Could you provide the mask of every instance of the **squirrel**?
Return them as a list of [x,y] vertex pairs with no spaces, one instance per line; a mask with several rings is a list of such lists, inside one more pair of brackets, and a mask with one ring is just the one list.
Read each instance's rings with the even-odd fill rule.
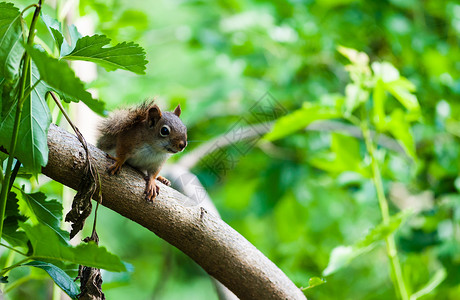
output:
[[107,152],[109,157],[115,160],[114,164],[110,166],[108,170],[110,175],[117,174],[125,162],[134,167],[142,172],[147,172],[146,181],[145,196],[146,200],[152,202],[158,194],[160,189],[155,182],[155,178],[166,185],[170,186],[170,181],[162,176],[157,176],[164,163],[172,154],[183,151],[187,144],[187,129],[179,117],[181,113],[180,104],[175,108],[173,112],[161,112],[160,108],[152,101],[146,101],[138,106],[125,109],[121,109],[110,114],[99,126],[100,136],[97,142],[97,147]]

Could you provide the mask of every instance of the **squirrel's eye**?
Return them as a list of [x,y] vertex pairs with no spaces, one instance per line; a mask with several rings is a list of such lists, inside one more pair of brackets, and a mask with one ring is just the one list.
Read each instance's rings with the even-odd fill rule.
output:
[[170,130],[169,126],[165,125],[160,129],[160,135],[164,137],[169,135],[170,134]]

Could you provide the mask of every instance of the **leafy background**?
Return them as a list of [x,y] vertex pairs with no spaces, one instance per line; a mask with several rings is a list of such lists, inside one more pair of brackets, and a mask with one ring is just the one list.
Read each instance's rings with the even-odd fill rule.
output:
[[[456,299],[460,291],[460,253],[459,249],[460,191],[460,104],[460,5],[454,1],[414,0],[369,1],[337,0],[305,1],[165,1],[149,3],[137,0],[90,1],[81,0],[78,9],[71,14],[74,19],[93,22],[96,32],[108,35],[115,42],[134,41],[146,49],[148,63],[145,76],[122,72],[99,72],[98,78],[89,84],[110,109],[157,95],[162,106],[170,109],[181,102],[184,122],[188,125],[190,142],[186,152],[214,137],[224,134],[245,116],[250,124],[257,122],[248,111],[268,91],[286,111],[292,112],[307,103],[326,106],[346,91],[350,78],[344,66],[350,62],[336,50],[340,45],[366,52],[372,61],[388,61],[414,84],[420,108],[419,117],[410,125],[414,140],[415,159],[408,159],[405,154],[389,152],[381,159],[385,190],[391,200],[390,209],[393,214],[406,207],[418,207],[417,211],[403,222],[396,235],[403,270],[412,293],[437,276],[444,280],[423,299]],[[224,219],[271,259],[299,286],[307,286],[309,278],[319,276],[327,269],[333,249],[359,244],[370,229],[382,222],[372,181],[358,172],[360,159],[350,159],[350,148],[364,154],[363,141],[325,132],[289,132],[294,124],[286,123],[286,136],[266,146],[259,144],[243,155],[228,148],[235,160],[229,171],[215,174],[203,162],[192,169],[202,180]],[[108,299],[217,299],[210,281],[204,272],[184,255],[139,226],[106,209],[100,208],[98,231],[102,245],[132,265],[131,271],[120,273],[103,272],[103,289]],[[325,277],[327,283],[305,291],[308,299],[395,299],[384,245],[382,241]],[[19,268],[10,273],[10,280],[25,277],[31,279],[11,290],[10,299],[50,298],[52,282],[39,269]],[[56,183],[40,179],[38,186],[36,181],[23,180],[33,191],[40,190],[61,201],[69,192]],[[57,8],[46,6],[45,13],[62,21],[67,1],[57,1]],[[385,105],[388,115],[400,106],[393,97]],[[22,0],[15,2],[20,9],[32,3]],[[38,36],[49,45],[52,36]]]

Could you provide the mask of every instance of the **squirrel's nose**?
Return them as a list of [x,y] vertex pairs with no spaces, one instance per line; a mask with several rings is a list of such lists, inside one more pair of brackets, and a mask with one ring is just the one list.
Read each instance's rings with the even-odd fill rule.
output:
[[185,148],[187,144],[186,141],[180,141],[178,145],[178,146],[181,152],[184,148]]

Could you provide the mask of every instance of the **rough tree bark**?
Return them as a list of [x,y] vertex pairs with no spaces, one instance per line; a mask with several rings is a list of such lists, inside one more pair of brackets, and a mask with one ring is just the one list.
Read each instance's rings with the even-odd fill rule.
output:
[[[150,230],[185,253],[201,266],[207,272],[226,286],[241,299],[306,299],[301,290],[273,263],[237,232],[216,216],[203,210],[200,206],[190,207],[181,205],[192,201],[175,190],[161,184],[160,194],[152,204],[145,201],[143,193],[145,185],[143,177],[132,168],[124,167],[118,176],[107,176],[106,168],[112,163],[102,151],[93,146],[89,145],[94,164],[101,176],[102,182],[103,205],[134,221]],[[81,177],[85,160],[83,148],[75,136],[52,124],[48,133],[49,159],[48,165],[43,169],[43,173],[53,179],[75,189],[78,185]]]

